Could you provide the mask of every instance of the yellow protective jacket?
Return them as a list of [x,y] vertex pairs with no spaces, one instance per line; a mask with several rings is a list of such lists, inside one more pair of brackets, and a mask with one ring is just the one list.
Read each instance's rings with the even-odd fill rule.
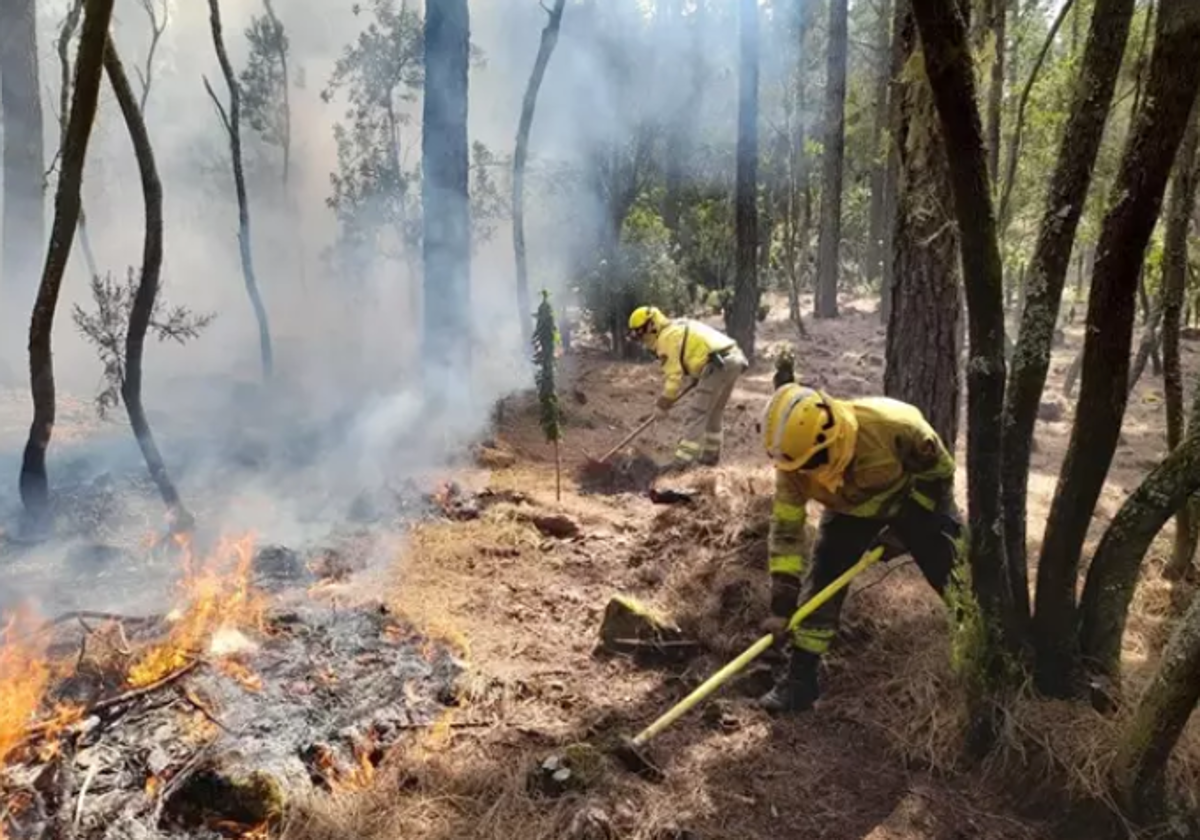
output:
[[803,552],[807,501],[815,500],[833,512],[869,519],[887,519],[897,514],[904,501],[910,498],[931,511],[949,494],[955,469],[954,459],[930,424],[916,407],[890,398],[876,397],[847,401],[859,422],[853,457],[845,471],[843,485],[833,494],[803,471],[776,471],[776,484],[769,533],[769,570],[772,575],[780,574],[801,577],[807,565]]
[[697,320],[681,318],[673,320],[661,330],[656,341],[655,350],[664,371],[663,396],[672,401],[677,397],[685,377],[699,379],[712,355],[732,349],[736,344],[732,339],[714,328]]

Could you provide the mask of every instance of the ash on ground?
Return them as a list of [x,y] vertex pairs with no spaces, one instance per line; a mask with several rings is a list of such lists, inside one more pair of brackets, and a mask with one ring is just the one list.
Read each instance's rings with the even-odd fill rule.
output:
[[[53,750],[33,742],[0,771],[0,836],[18,840],[43,840],[64,835],[93,840],[233,837],[275,819],[288,798],[309,791],[363,783],[406,731],[432,726],[452,702],[461,664],[446,648],[429,641],[378,603],[344,607],[307,601],[271,612],[262,632],[219,631],[202,661],[182,678],[114,705],[104,703],[121,693],[120,681],[80,657],[74,675],[55,687],[47,701],[83,702],[86,717],[67,731]],[[60,633],[54,648],[69,648],[73,641]]]

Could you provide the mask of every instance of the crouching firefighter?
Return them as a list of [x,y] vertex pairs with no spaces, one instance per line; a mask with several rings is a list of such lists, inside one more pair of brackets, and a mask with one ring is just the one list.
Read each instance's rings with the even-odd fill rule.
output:
[[692,319],[670,319],[655,307],[643,306],[634,310],[628,321],[630,337],[639,341],[658,356],[664,375],[663,391],[655,406],[660,420],[664,418],[680,395],[685,378],[698,381],[688,404],[683,437],[678,441],[672,461],[665,471],[679,471],[695,465],[713,466],[719,463],[723,436],[723,414],[737,380],[749,367],[747,360],[735,341],[711,326]]
[[[771,582],[771,614],[762,627],[783,640],[788,619],[802,602],[826,587],[876,545],[884,544],[886,560],[908,551],[930,584],[942,596],[961,553],[965,533],[953,501],[954,459],[922,413],[910,404],[884,397],[838,400],[822,392],[791,382],[777,388],[766,410],[761,430],[765,447],[777,471],[769,534],[769,570]],[[772,713],[809,710],[819,696],[818,665],[835,635],[847,589],[843,587],[791,633],[788,665],[771,690],[759,700],[759,705]],[[807,501],[813,500],[824,506],[810,569],[802,550]],[[804,599],[799,597],[806,572]]]

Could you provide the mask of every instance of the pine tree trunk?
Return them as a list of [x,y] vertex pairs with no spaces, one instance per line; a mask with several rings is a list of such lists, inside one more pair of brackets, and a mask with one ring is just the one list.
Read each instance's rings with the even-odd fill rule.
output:
[[1006,551],[1018,612],[1026,624],[1030,618],[1027,549],[1027,490],[1035,426],[1050,363],[1054,332],[1076,234],[1089,189],[1119,71],[1134,7],[1134,0],[1097,0],[1088,35],[1073,101],[1063,133],[1026,281],[1027,291],[1007,389],[1003,423],[1003,499],[1005,510]]
[[39,82],[35,0],[5,0],[0,6],[0,110],[3,116],[3,215],[0,248],[0,286],[9,312],[0,312],[0,331],[16,337],[22,330],[24,313],[34,300],[34,280],[45,237],[43,183],[45,167],[43,161],[43,118]]
[[883,245],[885,218],[885,188],[889,156],[885,132],[889,118],[888,93],[892,77],[892,64],[890,58],[890,50],[893,13],[891,0],[882,0],[879,6],[878,19],[875,24],[876,74],[874,93],[875,97],[870,148],[872,156],[870,181],[869,236],[867,254],[866,277],[869,284],[873,285],[881,279],[884,256]]
[[52,436],[56,410],[56,394],[52,353],[52,335],[58,299],[80,213],[82,175],[98,101],[106,34],[112,14],[113,0],[88,0],[76,60],[76,79],[55,198],[55,213],[41,281],[31,319],[29,338],[29,358],[34,414],[23,456],[19,483],[21,496],[31,537],[44,534],[50,525],[49,491],[46,467],[46,453]]
[[[430,0],[425,19],[426,76],[422,126],[424,299],[424,355],[425,385],[431,396],[449,397],[455,392],[465,400],[471,366],[470,329],[470,226],[468,188],[469,154],[467,125],[469,16],[467,0]],[[457,397],[449,399],[449,404],[458,406]]]
[[223,38],[219,0],[209,0],[210,21],[213,43],[229,93],[229,109],[226,121],[226,128],[229,138],[239,222],[238,235],[239,252],[245,287],[258,325],[262,371],[265,381],[273,377],[273,351],[267,313],[260,294],[252,257],[249,209],[245,180],[240,131],[240,88],[227,53]]
[[882,258],[881,302],[880,311],[882,323],[886,325],[890,323],[894,285],[896,254],[895,240],[899,208],[898,196],[901,168],[900,140],[906,123],[905,97],[906,83],[901,76],[910,51],[900,36],[906,21],[912,27],[910,0],[894,0],[893,12],[888,99],[888,123],[889,131],[882,211],[883,227],[881,248]]
[[[951,187],[943,137],[929,81],[924,74],[895,85],[898,105],[894,136],[900,160],[896,219],[893,243],[895,272],[891,288],[884,382],[885,394],[911,403],[920,408],[949,447],[953,448],[957,439],[960,392],[959,358],[956,345],[960,310],[959,243],[955,225],[949,216]],[[896,37],[907,61],[919,47],[915,22],[910,14],[897,28]]]
[[135,95],[130,85],[115,47],[110,36],[104,58],[104,66],[129,132],[139,167],[145,210],[145,233],[141,274],[130,312],[125,344],[124,375],[121,392],[133,432],[145,459],[148,470],[167,508],[172,533],[190,532],[195,522],[182,502],[159,451],[143,406],[141,393],[143,349],[158,293],[163,253],[163,209],[162,190],[147,129]]
[[514,153],[512,194],[513,240],[516,268],[516,285],[518,309],[518,321],[521,326],[523,345],[528,345],[530,338],[529,323],[532,313],[529,289],[524,220],[524,179],[528,154],[528,144],[539,91],[551,56],[555,48],[566,0],[555,0],[555,4],[549,12],[549,18],[543,30],[533,69],[524,94]]
[[976,752],[989,748],[998,728],[994,700],[1011,690],[1005,655],[1014,653],[1017,629],[1004,552],[999,422],[1004,400],[1005,374],[1002,270],[995,217],[989,184],[986,154],[966,22],[953,0],[913,0],[914,15],[920,32],[926,68],[947,150],[955,211],[961,235],[961,257],[966,286],[969,325],[967,466],[970,528],[970,567],[973,590],[981,612],[984,637],[969,698],[976,720],[971,735]]
[[1145,100],[1135,116],[1112,193],[1116,198],[1103,222],[1089,302],[1080,394],[1071,436],[1050,512],[1040,560],[1034,622],[1038,688],[1058,697],[1072,693],[1077,666],[1076,592],[1079,563],[1086,532],[1115,451],[1126,405],[1130,347],[1135,311],[1138,275],[1148,241],[1160,211],[1167,182],[1200,85],[1200,74],[1178,72],[1178,68],[1195,66],[1200,60],[1200,5],[1191,0],[1163,0],[1158,15],[1157,30]]
[[[1188,232],[1191,215],[1196,203],[1197,184],[1200,179],[1200,160],[1197,156],[1197,149],[1200,144],[1200,101],[1194,103],[1191,119],[1177,158],[1167,214],[1163,258],[1163,307],[1162,344],[1165,404],[1168,448],[1173,450],[1180,445],[1185,431],[1183,374],[1180,353],[1180,336],[1183,305],[1187,284],[1188,250]],[[1163,570],[1168,579],[1179,579],[1185,576],[1192,566],[1195,549],[1191,504],[1184,504],[1176,519],[1172,557]]]
[[738,130],[736,158],[735,213],[736,241],[736,272],[734,296],[726,316],[726,328],[750,360],[754,358],[758,295],[757,278],[758,222],[757,204],[758,106],[758,8],[756,0],[739,0],[739,28],[740,32],[739,65]]
[[841,239],[841,212],[845,141],[845,104],[848,48],[848,0],[830,0],[824,129],[823,171],[818,249],[818,264],[814,316],[821,319],[838,317],[839,258]]
[[1190,607],[1176,628],[1165,650],[1157,671],[1141,697],[1134,712],[1125,725],[1115,758],[1112,775],[1116,801],[1138,820],[1147,821],[1162,817],[1167,793],[1165,783],[1168,760],[1186,725],[1200,701],[1200,599],[1194,598]]

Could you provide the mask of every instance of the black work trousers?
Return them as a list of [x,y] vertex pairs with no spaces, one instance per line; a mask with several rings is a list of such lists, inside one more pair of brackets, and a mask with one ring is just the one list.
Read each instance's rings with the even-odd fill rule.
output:
[[[801,591],[801,604],[819,592],[857,562],[873,546],[886,526],[913,558],[931,586],[943,597],[961,550],[963,527],[957,513],[950,504],[937,511],[930,511],[910,500],[905,502],[898,515],[888,519],[867,519],[826,511],[821,520],[814,555],[813,567]],[[795,648],[819,656],[826,652],[837,631],[840,614],[849,586],[835,594],[802,622],[792,635]]]

